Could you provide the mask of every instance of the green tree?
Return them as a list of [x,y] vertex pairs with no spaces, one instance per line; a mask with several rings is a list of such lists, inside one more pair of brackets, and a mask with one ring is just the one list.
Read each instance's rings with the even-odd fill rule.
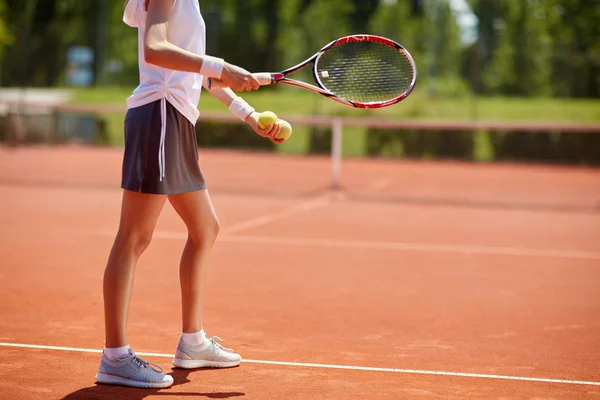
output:
[[124,4],[123,0],[111,0],[108,15],[108,19],[107,62],[120,62],[121,71],[115,75],[110,75],[105,71],[105,79],[108,84],[114,84],[137,85],[139,79],[138,62],[138,30],[127,25],[123,22]]
[[550,33],[553,39],[553,53],[551,58],[553,90],[554,95],[580,97],[600,97],[600,24],[600,3],[596,1],[580,0],[547,0],[543,3],[545,7],[545,12],[550,25]]
[[[277,52],[280,56],[276,61],[276,69],[287,68],[297,64],[316,53],[321,47],[338,38],[352,33],[350,16],[355,9],[352,4],[344,0],[314,0],[309,2],[304,0],[285,0],[282,4],[280,15],[282,28],[279,32],[277,39]],[[304,70],[298,76],[302,79],[310,79],[310,71]]]
[[368,26],[372,16],[376,11],[381,0],[353,0],[353,10],[349,15],[352,28],[354,33],[358,33],[356,34],[367,32]]
[[419,75],[420,87],[429,87],[431,93],[456,95],[458,91],[463,93],[464,89],[460,81],[460,68],[464,50],[460,38],[460,32],[455,16],[446,0],[430,0],[425,3],[424,11],[416,13],[411,2],[402,1],[390,2],[380,2],[376,11],[370,21],[370,31],[375,34],[388,37],[398,42],[406,48],[414,58]]
[[8,27],[6,22],[7,16],[7,9],[6,4],[4,0],[0,0],[0,82],[2,82],[1,79],[2,73],[1,73],[4,56],[4,51],[6,47],[11,45],[14,41],[14,37]]
[[93,42],[95,22],[92,3],[75,0],[29,0],[24,2],[19,0],[6,0],[9,28],[15,35],[14,45],[8,49],[2,65],[2,78],[6,85],[51,86],[60,83],[66,67],[66,52],[69,46],[77,44],[82,45],[88,45]]
[[14,40],[14,37],[8,27],[6,22],[7,16],[7,9],[5,0],[0,0],[0,59],[2,58],[5,47],[12,44]]
[[426,20],[422,14],[418,15],[413,15],[413,11],[409,2],[403,1],[395,2],[380,2],[369,22],[369,32],[378,35],[386,37],[396,41],[405,47],[415,59],[417,66],[420,70],[428,64],[426,58],[426,53],[429,46],[429,41],[426,35],[427,29]]
[[494,19],[494,27],[497,32],[497,46],[491,51],[491,59],[483,77],[487,90],[491,93],[495,93],[530,96],[535,95],[547,95],[551,93],[551,64],[552,40],[543,7],[535,1],[523,0],[508,0],[505,17]]
[[[586,0],[508,0],[501,2],[494,0],[471,0],[471,5],[479,20],[479,40],[469,56],[478,61],[478,68],[483,84],[481,91],[485,93],[533,96],[531,95],[544,95],[587,97],[598,97],[600,93],[600,26],[597,22],[600,18],[600,3]],[[475,82],[479,81],[478,77],[473,77]]]

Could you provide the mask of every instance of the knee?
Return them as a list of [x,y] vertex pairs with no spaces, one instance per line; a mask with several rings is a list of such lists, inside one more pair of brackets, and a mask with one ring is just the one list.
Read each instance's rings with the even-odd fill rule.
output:
[[208,245],[210,246],[215,242],[220,230],[220,222],[215,218],[209,221],[205,221],[201,226],[196,229],[189,231],[189,240],[199,247],[204,247]]
[[152,232],[127,232],[120,230],[117,235],[115,245],[116,246],[123,251],[133,253],[137,257],[141,256],[142,253],[147,249],[151,242],[152,238]]

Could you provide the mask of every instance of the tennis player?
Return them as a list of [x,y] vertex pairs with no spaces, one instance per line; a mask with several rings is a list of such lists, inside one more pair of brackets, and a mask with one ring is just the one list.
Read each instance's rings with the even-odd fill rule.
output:
[[209,77],[223,81],[228,88],[209,90],[236,116],[250,125],[257,134],[278,143],[279,124],[263,130],[257,124],[259,113],[234,92],[257,90],[260,84],[248,71],[206,54],[205,26],[198,0],[129,0],[125,3],[124,22],[138,29],[138,43],[140,84],[127,100],[128,111],[125,118],[125,146],[122,170],[122,185],[123,193],[119,228],[107,262],[103,284],[105,323],[105,346],[96,378],[101,383],[154,388],[169,387],[173,382],[172,376],[165,374],[163,369],[138,357],[129,345],[126,330],[128,311],[137,261],[149,244],[159,215],[167,199],[188,228],[188,238],[181,258],[179,271],[182,300],[182,330],[172,364],[182,368],[238,366],[242,357],[205,334],[202,323],[202,298],[209,254],[220,228],[198,161],[198,151],[194,127],[199,116],[198,105],[202,89]]

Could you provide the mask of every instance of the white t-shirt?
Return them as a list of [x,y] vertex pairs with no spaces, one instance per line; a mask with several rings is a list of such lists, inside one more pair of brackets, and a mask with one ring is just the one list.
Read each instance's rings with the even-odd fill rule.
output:
[[[198,108],[202,87],[203,77],[198,73],[194,73],[172,70],[146,63],[144,59],[143,39],[145,28],[146,11],[144,6],[145,0],[129,0],[124,12],[123,20],[127,25],[138,28],[138,54],[140,83],[131,96],[127,98],[127,108],[133,108],[164,98],[172,105],[195,126],[200,114]],[[198,0],[174,0],[168,23],[168,41],[172,44],[199,55],[205,55],[206,47],[206,30],[204,21],[201,14]]]

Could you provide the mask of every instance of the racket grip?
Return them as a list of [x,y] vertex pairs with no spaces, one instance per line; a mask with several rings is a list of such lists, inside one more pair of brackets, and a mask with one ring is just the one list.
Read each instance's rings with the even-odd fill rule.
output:
[[207,87],[210,91],[210,89],[216,89],[225,88],[228,86],[222,81],[217,79],[207,78]]
[[[261,86],[269,85],[273,83],[272,77],[270,73],[256,73],[252,75],[258,80],[258,81]],[[217,79],[207,78],[207,89],[214,89],[225,88],[228,86],[222,81]]]
[[273,83],[273,81],[272,77],[270,73],[256,73],[252,75],[258,80],[258,81],[261,86],[269,85]]

